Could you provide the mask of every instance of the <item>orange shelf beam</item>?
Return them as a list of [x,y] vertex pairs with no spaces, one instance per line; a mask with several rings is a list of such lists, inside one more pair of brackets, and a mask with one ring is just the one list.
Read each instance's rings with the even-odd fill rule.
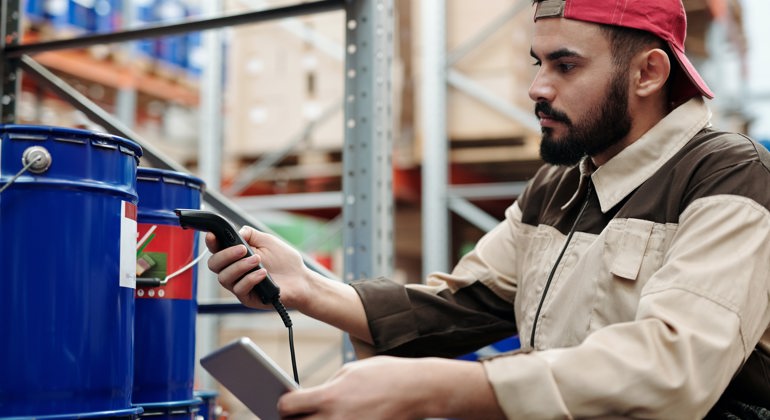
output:
[[193,88],[185,86],[172,80],[147,73],[131,66],[122,66],[112,61],[98,60],[86,52],[80,51],[59,51],[37,54],[34,58],[43,65],[53,70],[58,71],[103,85],[119,89],[133,89],[151,96],[188,106],[196,106],[199,102],[199,95]]

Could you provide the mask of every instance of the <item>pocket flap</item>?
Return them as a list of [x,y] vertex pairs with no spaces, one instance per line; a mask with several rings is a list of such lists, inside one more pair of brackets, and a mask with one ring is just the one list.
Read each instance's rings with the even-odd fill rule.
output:
[[639,273],[642,262],[643,261],[654,224],[652,221],[635,219],[627,219],[625,228],[620,241],[618,252],[615,256],[610,271],[613,275],[630,280],[636,280]]

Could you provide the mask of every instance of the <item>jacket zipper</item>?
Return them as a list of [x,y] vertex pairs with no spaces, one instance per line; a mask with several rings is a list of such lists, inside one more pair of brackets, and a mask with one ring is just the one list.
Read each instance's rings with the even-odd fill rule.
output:
[[544,301],[556,271],[560,262],[564,255],[573,235],[575,234],[576,227],[584,212],[589,202],[592,191],[592,183],[589,177],[586,195],[580,210],[567,236],[565,243],[550,272],[539,303],[532,326],[532,330],[530,340],[530,346],[534,351],[535,347],[535,339],[537,324]]

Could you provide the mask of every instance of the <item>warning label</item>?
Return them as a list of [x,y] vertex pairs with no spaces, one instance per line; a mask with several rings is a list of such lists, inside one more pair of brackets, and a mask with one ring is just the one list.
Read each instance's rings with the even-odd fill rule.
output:
[[136,252],[137,230],[137,209],[134,204],[126,202],[121,202],[120,250],[120,267],[119,271],[120,277],[120,286],[135,289],[136,285]]
[[195,231],[169,225],[154,225],[142,223],[138,225],[138,237],[141,238],[137,245],[136,264],[136,275],[140,278],[163,280],[172,275],[165,284],[159,287],[138,287],[135,294],[136,298],[156,298],[193,300],[194,296],[193,272],[198,268],[194,266],[179,272],[195,258],[194,251]]

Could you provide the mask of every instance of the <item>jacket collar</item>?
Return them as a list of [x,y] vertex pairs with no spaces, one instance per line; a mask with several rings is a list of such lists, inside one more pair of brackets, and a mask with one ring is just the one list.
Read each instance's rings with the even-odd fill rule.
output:
[[[632,192],[657,171],[698,132],[709,125],[711,113],[704,101],[701,97],[695,97],[675,109],[635,142],[623,150],[599,168],[595,168],[591,160],[587,158],[580,162],[581,186],[585,177],[590,175],[603,213],[607,212]],[[568,207],[577,197],[573,197],[564,207]],[[578,188],[577,196],[582,188]]]

